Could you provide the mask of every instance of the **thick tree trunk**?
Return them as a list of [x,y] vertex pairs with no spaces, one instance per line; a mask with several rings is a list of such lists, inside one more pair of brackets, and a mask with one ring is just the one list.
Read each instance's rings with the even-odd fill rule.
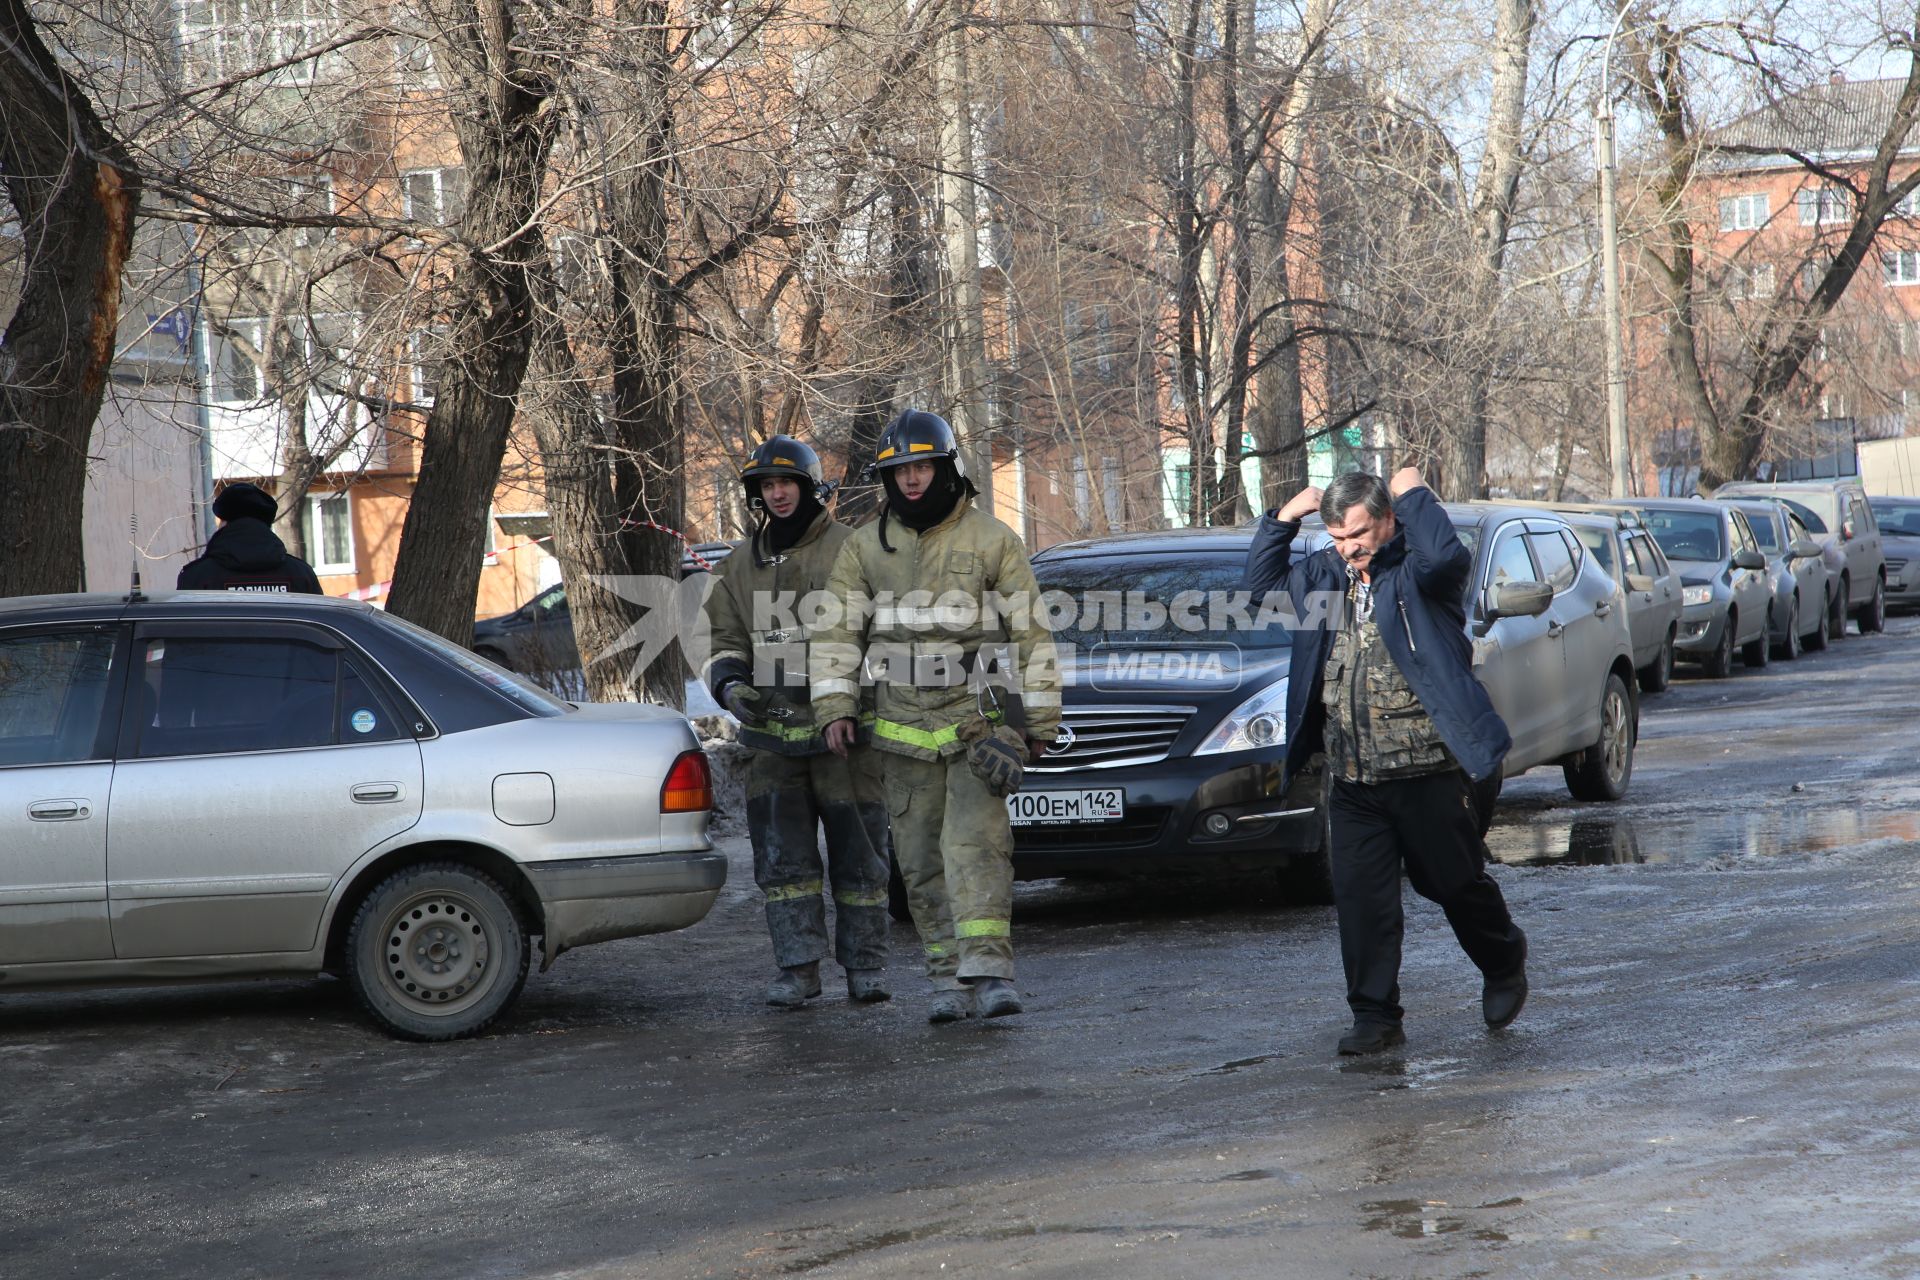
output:
[[518,395],[529,363],[534,329],[526,264],[541,251],[534,217],[553,136],[546,85],[523,68],[524,51],[516,47],[511,0],[475,0],[461,7],[436,50],[467,108],[452,113],[468,175],[468,205],[458,226],[461,258],[454,274],[447,351],[424,435],[420,475],[405,519],[388,610],[462,644],[471,639],[485,527]]
[[[670,260],[669,184],[673,159],[672,52],[666,0],[617,0],[616,11],[626,36],[634,137],[630,158],[609,182],[606,200],[607,232],[621,249],[612,276],[614,319],[609,343],[615,447],[614,494],[629,573],[677,582],[683,552],[684,466],[677,316],[679,302]],[[650,661],[633,695],[676,707],[684,706],[688,664],[678,645],[669,645]]]
[[609,466],[608,434],[555,313],[552,289],[543,272],[535,273],[536,288],[544,295],[533,361],[533,376],[540,393],[529,412],[544,470],[544,489],[556,556],[567,592],[576,643],[591,699],[598,702],[633,700],[628,661],[622,661],[620,643],[643,612],[636,603],[604,583],[617,583],[629,575]]
[[23,247],[19,304],[0,341],[0,477],[6,480],[7,499],[0,503],[0,596],[73,591],[83,584],[82,509],[93,425],[99,411],[114,351],[122,278],[134,232],[141,185],[127,151],[102,123],[80,86],[64,71],[39,37],[26,0],[0,0],[0,171],[20,225]]

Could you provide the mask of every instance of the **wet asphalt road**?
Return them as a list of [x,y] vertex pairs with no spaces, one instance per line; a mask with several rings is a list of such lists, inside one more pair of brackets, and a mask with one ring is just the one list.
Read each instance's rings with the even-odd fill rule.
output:
[[729,839],[735,875],[712,917],[693,931],[572,952],[484,1039],[439,1047],[401,1045],[370,1031],[339,984],[323,981],[0,998],[0,1275],[28,1277],[849,1277],[1029,1275],[1047,1277],[1905,1277],[1920,1274],[1920,843],[1920,622],[1896,619],[1890,633],[1719,683],[1687,678],[1645,704],[1636,777],[1622,805],[1572,805],[1554,770],[1511,781],[1490,844],[1505,865],[1495,871],[1532,943],[1533,1001],[1511,1031],[1490,1035],[1478,1019],[1478,981],[1430,905],[1412,901],[1403,985],[1410,1042],[1403,1053],[1352,1064],[1332,1054],[1345,1021],[1331,911],[1285,908],[1258,882],[1023,886],[1015,929],[1030,1012],[1019,1018],[931,1029],[909,973],[892,1005],[854,1009],[836,994],[790,1015],[757,1004],[768,961],[742,839]]

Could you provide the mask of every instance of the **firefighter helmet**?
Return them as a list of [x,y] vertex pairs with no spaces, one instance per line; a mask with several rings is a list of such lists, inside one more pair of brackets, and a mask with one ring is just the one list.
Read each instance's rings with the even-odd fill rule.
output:
[[930,412],[908,409],[898,414],[883,431],[878,442],[874,468],[883,471],[912,462],[934,462],[943,458],[951,460],[957,475],[964,480],[966,472],[955,431],[944,418]]
[[776,434],[754,450],[740,476],[749,504],[757,507],[760,501],[760,480],[771,477],[792,478],[823,504],[831,488],[825,480],[823,467],[817,452],[810,446],[790,436]]

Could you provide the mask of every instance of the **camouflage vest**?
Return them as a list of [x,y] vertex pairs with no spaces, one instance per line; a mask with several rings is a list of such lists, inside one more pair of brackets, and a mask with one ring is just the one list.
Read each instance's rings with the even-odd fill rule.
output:
[[1336,633],[1323,672],[1324,734],[1328,768],[1336,778],[1366,783],[1445,772],[1458,766],[1432,721],[1383,644],[1370,608],[1359,607],[1365,590],[1357,582],[1349,595],[1346,624]]

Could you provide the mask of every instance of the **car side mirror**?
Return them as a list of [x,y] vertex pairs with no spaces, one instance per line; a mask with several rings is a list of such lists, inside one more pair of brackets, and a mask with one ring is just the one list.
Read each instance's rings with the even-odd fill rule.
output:
[[1634,592],[1650,592],[1654,590],[1655,580],[1649,575],[1634,573],[1627,573],[1625,577],[1627,589]]
[[1493,587],[1489,592],[1489,606],[1486,612],[1489,622],[1504,617],[1529,617],[1541,615],[1550,607],[1554,594],[1551,585],[1532,581],[1510,581]]
[[1799,538],[1792,541],[1789,547],[1790,554],[1796,558],[1817,558],[1821,556],[1821,548],[1817,542],[1808,538]]
[[1757,571],[1766,569],[1766,560],[1760,552],[1748,548],[1744,548],[1735,552],[1731,560],[1732,566],[1739,569]]

